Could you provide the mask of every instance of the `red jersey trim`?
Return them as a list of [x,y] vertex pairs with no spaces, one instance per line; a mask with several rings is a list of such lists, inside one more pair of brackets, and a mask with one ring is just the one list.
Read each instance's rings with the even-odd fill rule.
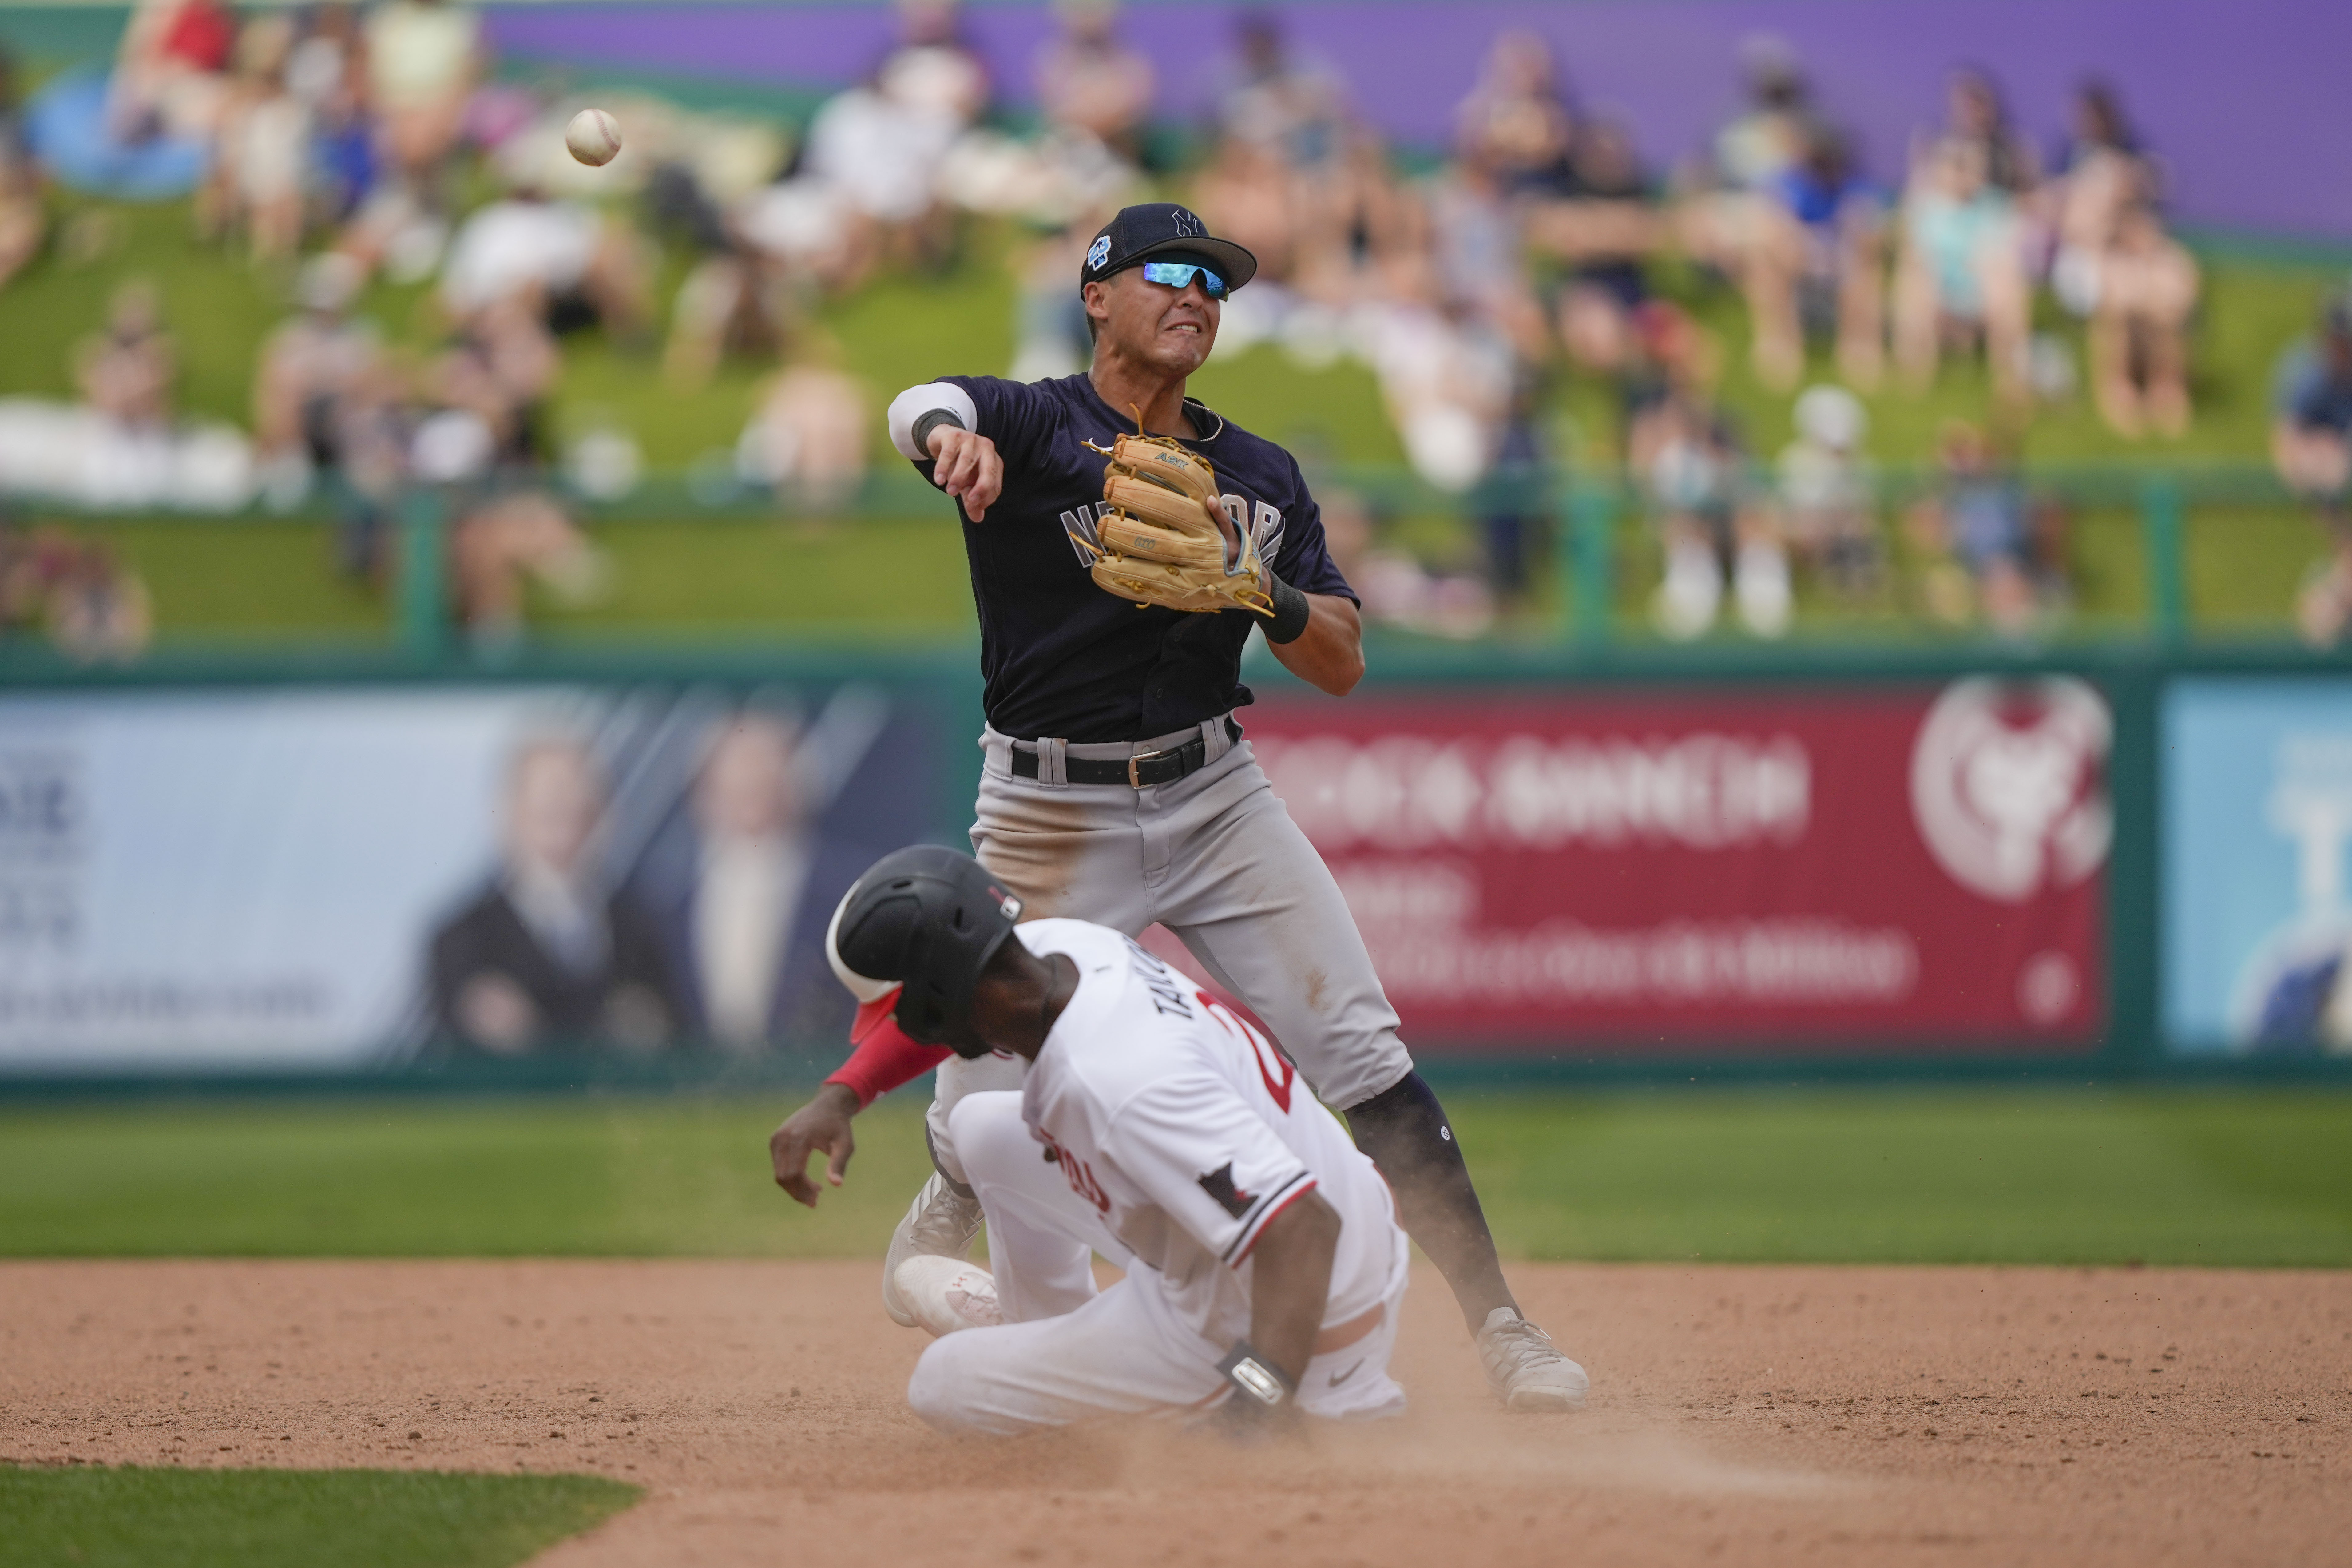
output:
[[1250,1223],[1226,1257],[1229,1266],[1236,1268],[1247,1258],[1258,1237],[1276,1216],[1301,1196],[1316,1188],[1318,1181],[1311,1173],[1301,1171],[1285,1186],[1276,1190],[1265,1203],[1255,1219]]

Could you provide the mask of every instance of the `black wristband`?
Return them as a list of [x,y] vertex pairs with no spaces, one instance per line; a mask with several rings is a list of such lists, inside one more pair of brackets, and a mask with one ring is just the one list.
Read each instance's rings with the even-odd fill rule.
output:
[[945,408],[932,408],[926,411],[917,418],[912,427],[912,439],[919,451],[929,457],[929,437],[935,430],[943,426],[962,429],[967,428],[955,412]]
[[1284,1404],[1296,1391],[1296,1383],[1286,1373],[1258,1353],[1245,1339],[1235,1343],[1217,1368],[1234,1387],[1236,1395],[1269,1410]]
[[1263,624],[1267,642],[1274,644],[1288,644],[1302,636],[1308,625],[1311,614],[1311,603],[1304,592],[1286,583],[1268,569],[1266,573],[1267,591],[1276,610],[1273,617]]

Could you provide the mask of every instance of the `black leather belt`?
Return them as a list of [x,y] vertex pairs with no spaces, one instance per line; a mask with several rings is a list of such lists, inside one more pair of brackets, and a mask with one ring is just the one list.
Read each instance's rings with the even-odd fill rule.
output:
[[[1175,782],[1200,769],[1207,760],[1205,739],[1197,736],[1176,746],[1124,759],[1086,759],[1076,756],[1065,757],[1066,781],[1072,784],[1122,784],[1136,788],[1149,787]],[[1015,777],[1033,779],[1040,777],[1040,758],[1037,751],[1022,749],[1024,742],[1015,742],[1011,756],[1011,771]],[[1242,739],[1242,728],[1229,716],[1223,721],[1230,742]]]

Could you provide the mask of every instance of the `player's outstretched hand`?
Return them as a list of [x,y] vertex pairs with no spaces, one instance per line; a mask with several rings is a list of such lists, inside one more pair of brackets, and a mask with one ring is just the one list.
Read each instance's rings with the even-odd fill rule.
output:
[[808,1160],[819,1151],[829,1156],[824,1175],[829,1185],[841,1186],[856,1144],[851,1121],[859,1108],[856,1093],[843,1085],[828,1083],[821,1088],[812,1100],[791,1115],[772,1135],[769,1143],[775,1182],[792,1197],[808,1206],[815,1207],[822,1190],[807,1174]]
[[961,502],[967,517],[974,523],[983,521],[986,510],[1003,493],[1003,463],[992,439],[972,432],[944,424],[931,432],[929,446],[935,461],[934,482]]

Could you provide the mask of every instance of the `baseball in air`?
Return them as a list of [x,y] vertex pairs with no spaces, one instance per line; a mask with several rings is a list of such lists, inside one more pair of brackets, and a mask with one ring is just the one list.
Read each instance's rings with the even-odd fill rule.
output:
[[571,153],[580,163],[599,168],[609,163],[622,148],[622,137],[617,121],[610,112],[595,109],[585,109],[575,114],[567,126],[565,142]]

